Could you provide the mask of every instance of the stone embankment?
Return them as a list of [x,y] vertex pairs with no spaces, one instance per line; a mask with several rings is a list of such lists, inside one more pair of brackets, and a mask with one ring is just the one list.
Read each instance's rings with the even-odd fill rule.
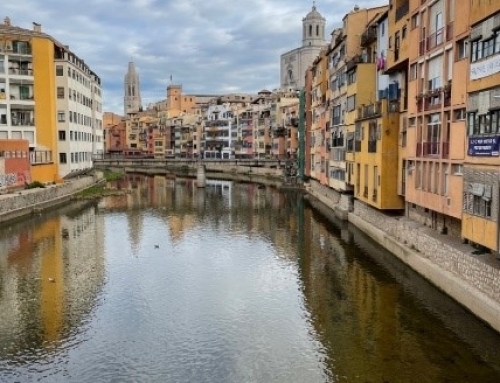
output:
[[32,214],[37,214],[46,209],[66,203],[72,198],[74,194],[91,186],[102,180],[99,174],[94,176],[86,176],[59,184],[54,185],[50,185],[44,188],[29,189],[16,191],[15,193],[4,194],[0,195],[0,223],[19,218]]
[[500,260],[491,254],[476,255],[472,246],[463,244],[459,239],[438,233],[405,217],[399,217],[389,216],[358,201],[348,203],[342,200],[342,196],[338,193],[315,182],[311,182],[306,186],[307,192],[335,212],[338,217],[347,217],[348,221],[360,229],[406,264],[465,307],[500,333]]

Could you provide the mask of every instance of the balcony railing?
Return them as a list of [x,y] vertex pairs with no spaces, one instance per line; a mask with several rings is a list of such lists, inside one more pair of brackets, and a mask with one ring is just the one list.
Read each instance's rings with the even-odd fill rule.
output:
[[431,50],[440,45],[444,42],[445,35],[445,28],[440,28],[440,29],[428,36],[427,39],[426,49],[427,51]]
[[358,119],[364,119],[377,117],[381,116],[381,112],[382,110],[380,101],[376,103],[368,105],[364,105],[358,108]]
[[332,139],[332,147],[343,147],[344,145],[344,137],[336,137]]
[[376,40],[377,36],[377,30],[376,26],[373,25],[371,26],[365,30],[361,36],[361,45],[367,45]]
[[31,165],[43,164],[52,162],[52,151],[48,150],[46,151],[36,151],[30,152],[30,161]]
[[33,76],[33,69],[27,69],[13,68],[9,68],[9,74],[15,75],[32,76]]
[[403,18],[404,16],[408,14],[409,10],[409,1],[406,1],[406,2],[402,4],[396,9],[395,16],[395,20],[396,22]]
[[378,193],[377,189],[374,189],[373,191],[372,198],[373,202],[377,202]]
[[417,143],[416,150],[416,157],[436,157],[441,156],[441,158],[449,158],[449,142],[443,142],[437,141],[435,142],[421,142]]

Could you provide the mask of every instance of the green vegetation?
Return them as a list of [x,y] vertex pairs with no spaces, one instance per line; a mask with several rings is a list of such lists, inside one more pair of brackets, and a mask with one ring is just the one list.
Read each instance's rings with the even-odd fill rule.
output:
[[107,182],[122,180],[124,176],[124,173],[112,171],[113,170],[106,169],[103,173],[104,177]]
[[25,184],[25,189],[43,188],[45,188],[45,186],[42,182],[38,181],[33,181],[33,182]]
[[84,199],[97,198],[102,196],[106,194],[105,193],[106,188],[102,185],[94,185],[89,188],[83,190],[76,194],[76,198],[80,199]]

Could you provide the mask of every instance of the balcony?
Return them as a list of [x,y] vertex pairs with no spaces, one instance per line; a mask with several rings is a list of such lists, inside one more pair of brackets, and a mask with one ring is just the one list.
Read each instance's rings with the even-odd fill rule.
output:
[[426,51],[429,51],[441,45],[444,41],[445,28],[440,28],[440,29],[428,36],[426,42]]
[[401,19],[406,15],[408,14],[409,10],[409,0],[407,0],[396,9],[395,16],[395,21],[397,22]]
[[343,147],[344,145],[344,137],[334,137],[336,138],[332,138],[332,147]]
[[377,36],[377,29],[375,25],[372,25],[365,30],[361,36],[361,45],[364,46],[368,45],[376,40]]
[[20,68],[10,67],[9,70],[9,74],[13,75],[26,76],[33,76],[33,69],[25,68]]
[[377,202],[378,193],[377,189],[374,189],[373,191],[372,198],[373,202]]
[[31,165],[37,165],[51,163],[53,162],[52,157],[52,151],[48,150],[44,150],[44,151],[40,150],[36,150],[31,152],[30,153],[30,161]]
[[382,109],[381,104],[382,103],[378,102],[373,104],[368,105],[364,105],[358,108],[358,119],[364,119],[380,117],[381,115]]
[[445,159],[449,157],[449,142],[442,142],[438,141],[434,142],[421,142],[417,143],[416,150],[416,157],[440,157]]

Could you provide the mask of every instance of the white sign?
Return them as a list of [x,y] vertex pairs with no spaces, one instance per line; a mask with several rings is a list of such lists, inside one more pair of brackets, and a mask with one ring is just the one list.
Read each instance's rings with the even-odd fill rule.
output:
[[500,72],[500,54],[498,54],[485,60],[479,62],[471,63],[470,72],[470,79],[475,80],[483,78]]

